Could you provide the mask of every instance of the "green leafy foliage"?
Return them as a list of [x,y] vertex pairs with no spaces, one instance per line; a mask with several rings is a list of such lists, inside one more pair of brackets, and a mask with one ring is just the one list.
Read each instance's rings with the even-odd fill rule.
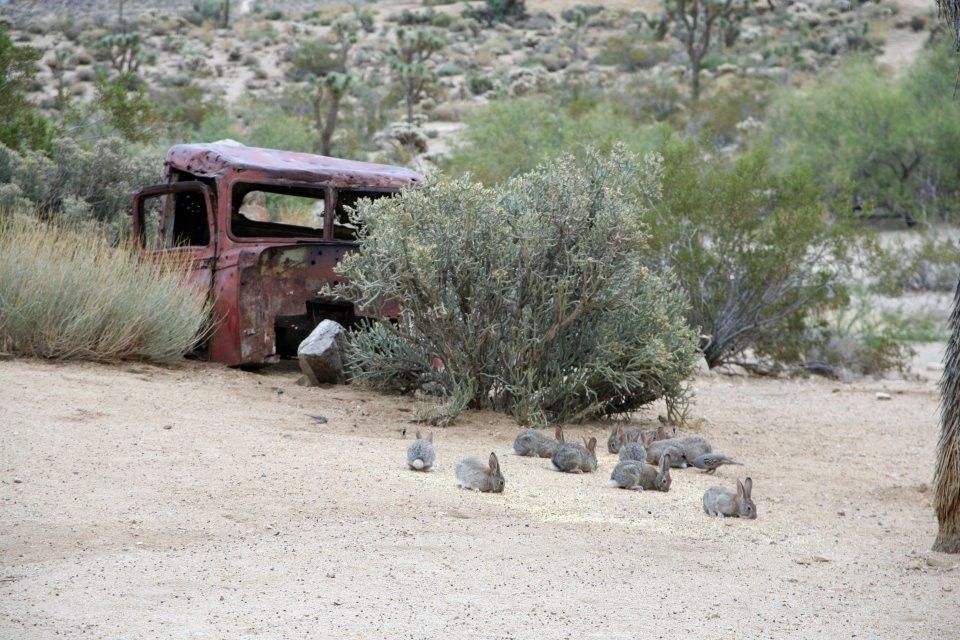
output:
[[664,127],[637,125],[621,117],[611,105],[604,104],[578,112],[572,104],[565,109],[544,98],[527,98],[518,100],[496,102],[470,116],[461,144],[454,150],[443,167],[451,173],[468,173],[485,184],[494,184],[529,171],[546,160],[568,151],[578,153],[587,145],[593,145],[605,152],[618,143],[622,143],[635,153],[642,153],[655,149],[665,133]]
[[82,147],[75,139],[54,138],[49,155],[35,151],[20,153],[0,145],[0,180],[4,205],[26,205],[35,210],[45,219],[75,223],[95,221],[106,226],[114,237],[118,237],[128,222],[131,194],[135,188],[159,181],[163,155],[155,157],[139,154],[119,137],[101,139],[89,148]]
[[835,74],[824,77],[806,88],[781,96],[774,108],[772,129],[780,133],[784,146],[783,158],[809,167],[838,211],[850,211],[852,202],[864,216],[889,216],[903,218],[910,223],[950,217],[960,202],[960,172],[956,171],[960,157],[960,103],[954,97],[955,64],[946,45],[942,45],[925,54],[911,71],[899,80],[885,78],[870,60],[854,59]]
[[114,78],[108,78],[102,74],[97,78],[96,89],[98,106],[106,116],[109,124],[129,141],[136,142],[146,142],[156,138],[161,128],[161,118],[154,100],[147,95],[143,82],[131,73],[123,73]]
[[474,19],[490,27],[499,22],[511,22],[523,19],[526,15],[525,0],[485,0],[483,5],[469,7],[463,11],[463,17]]
[[38,49],[25,46],[15,46],[6,30],[0,27],[0,143],[19,150],[49,148],[53,128],[50,124],[29,101],[26,96],[27,89],[34,80],[36,73],[35,63],[40,59],[41,53]]
[[491,189],[465,179],[436,179],[424,188],[360,205],[356,214],[364,230],[361,251],[344,259],[338,269],[349,281],[337,290],[369,313],[380,312],[389,301],[401,301],[400,323],[375,325],[362,331],[351,344],[353,379],[384,389],[406,390],[417,385],[446,402],[431,418],[443,422],[465,407],[489,408],[510,413],[523,423],[539,424],[627,412],[665,395],[670,406],[682,404],[695,355],[696,338],[684,322],[684,301],[673,285],[644,266],[644,211],[634,193],[640,175],[645,189],[655,189],[657,164],[641,164],[620,146],[606,156],[589,150],[581,163],[569,155]]
[[843,224],[828,222],[809,176],[801,172],[779,175],[770,170],[768,147],[761,145],[732,160],[707,156],[691,141],[672,140],[663,147],[664,171],[662,195],[653,207],[650,230],[651,242],[661,266],[673,272],[690,302],[689,323],[703,334],[701,347],[708,364],[712,367],[742,355],[747,348],[781,362],[802,361],[810,339],[809,326],[823,311],[846,303],[845,268],[849,263],[849,239]]

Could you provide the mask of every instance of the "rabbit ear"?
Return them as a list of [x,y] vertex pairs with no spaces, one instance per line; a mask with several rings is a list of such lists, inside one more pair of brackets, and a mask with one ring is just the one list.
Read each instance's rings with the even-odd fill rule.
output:
[[564,441],[564,437],[562,427],[559,425],[557,425],[555,431],[555,439],[559,442],[563,443]]
[[592,455],[595,451],[597,441],[595,437],[591,437],[586,443],[586,447]]
[[430,442],[432,443],[433,441],[433,431],[429,432],[426,439]]
[[669,473],[670,464],[671,460],[670,454],[667,453],[661,456],[661,465],[660,463],[661,473],[665,474]]
[[654,439],[652,434],[646,433],[641,436],[642,443],[645,447],[649,447],[652,443]]
[[488,463],[490,471],[495,474],[499,474],[499,463],[497,457],[494,452],[491,452]]
[[750,499],[752,490],[752,478],[746,477],[744,483],[742,486],[743,490],[743,494],[746,499]]
[[417,429],[415,433],[415,436],[417,440],[422,439],[422,437],[421,433],[419,429]]
[[741,498],[745,497],[745,488],[743,483],[738,479],[737,482],[737,495],[740,499]]
[[656,435],[656,439],[659,440],[667,439],[668,437],[666,428],[662,425],[657,427]]

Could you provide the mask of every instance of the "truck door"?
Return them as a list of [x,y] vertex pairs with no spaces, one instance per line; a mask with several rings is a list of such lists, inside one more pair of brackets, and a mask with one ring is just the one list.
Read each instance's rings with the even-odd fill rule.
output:
[[213,199],[209,187],[198,180],[157,185],[142,188],[135,192],[133,200],[133,232],[141,247],[152,253],[162,253],[182,260],[185,268],[189,270],[191,282],[205,292],[211,292],[216,254],[216,240]]

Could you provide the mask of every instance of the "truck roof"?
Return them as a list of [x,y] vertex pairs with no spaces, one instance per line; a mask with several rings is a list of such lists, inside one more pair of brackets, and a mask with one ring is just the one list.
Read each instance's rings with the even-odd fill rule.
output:
[[423,184],[424,178],[421,174],[402,167],[341,159],[306,153],[251,147],[230,141],[204,144],[178,144],[169,149],[166,159],[166,169],[187,172],[200,177],[222,177],[230,173],[246,173],[253,181],[277,179],[311,183],[315,182],[337,187],[377,187],[396,189]]

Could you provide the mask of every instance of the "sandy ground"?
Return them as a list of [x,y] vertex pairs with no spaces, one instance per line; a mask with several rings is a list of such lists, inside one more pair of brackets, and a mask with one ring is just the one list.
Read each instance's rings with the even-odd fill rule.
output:
[[[705,419],[704,432],[720,450],[741,458],[755,483],[757,521],[712,519],[703,514],[699,499],[709,485],[735,482],[729,467],[710,478],[694,470],[676,470],[670,493],[622,491],[605,485],[615,460],[604,452],[597,474],[567,475],[548,470],[547,461],[508,454],[516,427],[503,416],[475,412],[436,434],[439,467],[427,475],[406,470],[403,463],[417,401],[346,388],[309,389],[295,385],[296,372],[279,368],[261,375],[195,363],[180,367],[69,365],[0,361],[0,638],[533,638],[671,638],[708,629],[710,638],[882,638],[955,637],[960,620],[960,558],[928,553],[936,529],[929,493],[936,425],[937,390],[932,380],[867,382],[844,385],[822,380],[774,381],[721,376],[697,378],[695,415]],[[492,449],[500,454],[508,489],[501,496],[470,493],[453,486],[452,462],[466,454],[486,456]],[[604,435],[605,424],[569,428],[571,435]],[[656,406],[636,420],[655,421]],[[881,389],[893,395],[888,402],[874,398]]]

